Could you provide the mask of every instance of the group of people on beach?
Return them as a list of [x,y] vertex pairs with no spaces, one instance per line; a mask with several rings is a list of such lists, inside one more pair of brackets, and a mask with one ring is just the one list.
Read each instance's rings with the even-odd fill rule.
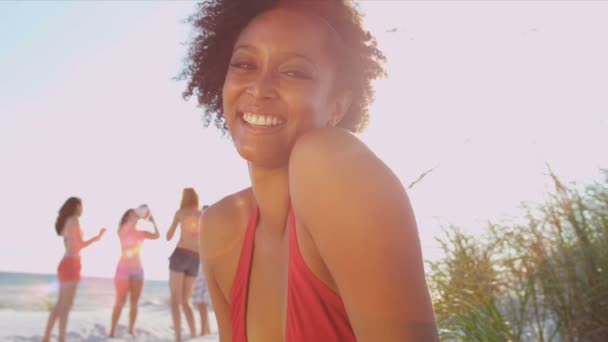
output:
[[[167,232],[166,237],[169,242],[173,237],[180,226],[180,237],[176,247],[169,259],[169,281],[171,310],[176,341],[181,341],[181,312],[185,316],[191,336],[197,336],[193,311],[190,305],[190,299],[197,306],[201,320],[201,336],[211,333],[208,317],[208,308],[210,301],[205,277],[199,257],[200,218],[203,212],[208,206],[199,207],[198,195],[193,188],[184,188],[181,203]],[[144,274],[140,254],[144,239],[154,240],[160,238],[160,231],[146,204],[135,208],[126,209],[118,224],[118,235],[121,247],[121,255],[117,264],[114,280],[116,296],[111,318],[109,337],[116,337],[116,329],[124,305],[129,298],[129,308],[128,333],[135,337],[135,324],[138,313],[138,303],[143,288]],[[96,236],[87,240],[83,238],[79,220],[83,210],[82,201],[77,197],[70,197],[64,202],[59,211],[55,226],[56,233],[64,239],[65,253],[58,266],[57,274],[60,285],[59,299],[49,315],[43,341],[49,341],[55,322],[59,320],[59,341],[64,341],[66,332],[69,312],[72,306],[81,274],[80,250],[101,239],[107,229],[102,228]],[[150,221],[154,228],[153,232],[137,229],[137,222],[142,219]]]
[[[179,313],[182,308],[193,332],[186,297],[198,270],[199,251],[222,342],[299,341],[396,341],[432,342],[439,340],[426,279],[416,221],[405,188],[389,167],[353,134],[364,130],[369,118],[368,108],[374,97],[372,82],[385,74],[385,57],[372,34],[364,28],[362,15],[351,0],[207,0],[199,4],[190,19],[194,32],[183,71],[178,78],[187,82],[183,97],[194,96],[204,111],[205,123],[214,122],[219,129],[228,134],[248,168],[252,186],[224,198],[209,207],[201,218],[200,244],[196,245],[194,222],[201,216],[198,207],[188,200],[178,212],[168,234],[170,238],[177,224],[182,223],[182,239],[170,260],[172,307],[176,340],[181,342]],[[79,266],[78,251],[102,237],[103,230],[91,240],[82,240],[77,218],[82,209],[79,202],[69,202],[60,212],[56,228],[66,241],[66,256],[58,269],[62,287],[58,308],[50,314],[49,328],[59,315],[61,331],[65,331],[67,312],[73,298]],[[119,273],[121,279],[138,279],[140,272],[126,261]],[[155,237],[157,233],[138,235],[125,228],[123,235],[135,240]],[[138,285],[124,282],[119,293],[138,293]],[[402,127],[403,135],[416,128],[414,122]],[[138,218],[127,212],[124,222],[129,225]],[[117,301],[117,318],[124,300],[124,294]],[[125,249],[138,242],[124,242]]]

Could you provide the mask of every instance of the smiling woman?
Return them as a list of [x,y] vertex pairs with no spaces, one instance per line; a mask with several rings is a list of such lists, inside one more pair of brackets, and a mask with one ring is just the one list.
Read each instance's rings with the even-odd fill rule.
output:
[[252,186],[219,201],[203,213],[200,243],[201,256],[217,318],[222,341],[433,341],[438,339],[425,278],[416,224],[405,190],[391,170],[351,133],[364,129],[368,116],[367,108],[373,96],[371,81],[383,74],[383,54],[377,49],[375,39],[363,28],[360,13],[347,1],[218,1],[203,2],[191,20],[198,32],[191,45],[188,63],[181,77],[189,81],[184,96],[197,95],[199,103],[220,128],[229,132],[240,155],[248,164]]

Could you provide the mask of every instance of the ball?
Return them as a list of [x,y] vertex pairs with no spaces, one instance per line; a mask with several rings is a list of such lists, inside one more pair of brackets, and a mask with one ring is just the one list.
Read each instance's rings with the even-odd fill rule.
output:
[[149,207],[145,204],[143,204],[135,208],[135,212],[141,220],[142,219],[146,219],[150,216],[150,212]]

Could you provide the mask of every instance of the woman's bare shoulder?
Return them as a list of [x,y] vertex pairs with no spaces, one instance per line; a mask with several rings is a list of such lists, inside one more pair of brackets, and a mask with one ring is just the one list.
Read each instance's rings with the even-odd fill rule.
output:
[[215,255],[232,248],[236,241],[240,241],[243,234],[244,234],[249,217],[255,208],[255,202],[251,188],[249,188],[225,197],[209,207],[203,213],[201,217],[201,246],[204,254],[208,256]]

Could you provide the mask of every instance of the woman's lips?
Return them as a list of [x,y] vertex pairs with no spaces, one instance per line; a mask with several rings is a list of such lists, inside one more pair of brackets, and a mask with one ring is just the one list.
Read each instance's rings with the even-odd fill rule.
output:
[[252,126],[263,127],[273,127],[281,125],[284,123],[284,120],[280,117],[276,115],[251,112],[242,112],[241,116],[244,122]]

